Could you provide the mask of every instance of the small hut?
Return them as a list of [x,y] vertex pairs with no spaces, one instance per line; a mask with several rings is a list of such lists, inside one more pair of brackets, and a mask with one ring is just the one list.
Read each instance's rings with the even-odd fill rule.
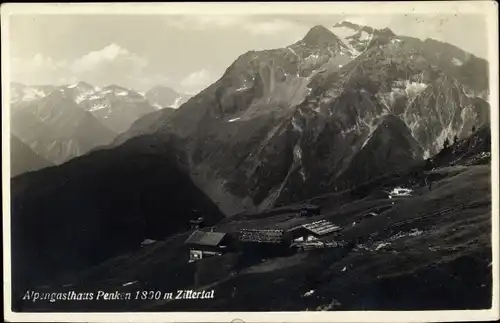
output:
[[191,229],[199,229],[203,227],[204,218],[202,217],[200,217],[198,218],[189,222],[190,224]]
[[294,243],[301,242],[315,241],[320,239],[340,230],[341,228],[327,220],[321,220],[297,226],[287,231]]
[[312,205],[306,204],[307,205],[302,205],[300,211],[300,216],[310,217],[316,215],[320,215],[321,209],[320,207],[316,205]]
[[209,232],[201,231],[197,230],[192,233],[184,243],[189,246],[189,263],[208,257],[215,256],[219,256],[227,251],[227,237],[226,233],[216,232]]

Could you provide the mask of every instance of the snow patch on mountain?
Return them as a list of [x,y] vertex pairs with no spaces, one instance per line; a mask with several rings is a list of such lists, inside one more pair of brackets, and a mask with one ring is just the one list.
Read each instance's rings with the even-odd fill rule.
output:
[[179,96],[179,97],[176,98],[174,103],[171,107],[171,108],[176,109],[177,109],[185,102],[183,98]]
[[[94,94],[92,95],[85,100],[88,100],[90,101],[102,99],[102,97],[98,95]],[[79,103],[78,101],[77,103]]]
[[371,34],[370,34],[365,31],[361,31],[361,33],[359,39],[360,40],[366,40],[371,39]]
[[333,27],[328,29],[335,34],[342,42],[346,47],[346,51],[343,47],[341,50],[340,55],[346,55],[350,56],[354,58],[360,55],[362,53],[357,50],[356,50],[352,44],[350,39],[348,38],[354,36],[357,32],[357,31],[347,27],[343,26],[339,27]]
[[23,101],[28,101],[33,100],[44,97],[47,95],[45,92],[37,89],[31,88],[26,88],[24,92],[24,94],[22,98]]
[[92,112],[100,110],[107,108],[109,108],[109,105],[105,104],[95,104],[97,105],[93,105],[89,110],[89,112]]
[[250,88],[249,86],[243,86],[239,88],[234,91],[238,92],[244,91]]
[[301,132],[303,131],[302,127],[300,126],[296,118],[294,117],[293,117],[291,122],[293,127],[296,131]]
[[426,89],[428,85],[424,83],[413,82],[407,81],[405,91],[408,96],[414,96],[422,92]]
[[316,60],[320,57],[319,56],[318,54],[310,54],[309,56],[304,59],[307,60]]
[[92,100],[94,100],[97,98],[95,97],[100,98],[99,96],[95,95],[96,90],[90,90],[90,91],[79,94],[74,100],[77,104],[81,104],[80,103],[86,100],[89,100],[92,96]]
[[28,102],[42,98],[48,95],[51,91],[47,92],[39,88],[35,87],[28,86],[24,86],[21,88],[15,88],[11,89],[11,95],[10,100],[12,103],[19,102]]
[[300,162],[302,159],[302,150],[299,144],[298,143],[294,146],[293,151],[293,153],[296,161]]
[[452,63],[457,66],[459,66],[463,65],[463,63],[460,59],[453,57],[452,59]]
[[345,39],[348,37],[355,35],[357,32],[357,31],[347,27],[343,26],[338,26],[340,27],[333,27],[328,29],[332,32],[345,43]]
[[299,56],[297,54],[292,48],[288,47],[287,48],[290,52],[296,56]]

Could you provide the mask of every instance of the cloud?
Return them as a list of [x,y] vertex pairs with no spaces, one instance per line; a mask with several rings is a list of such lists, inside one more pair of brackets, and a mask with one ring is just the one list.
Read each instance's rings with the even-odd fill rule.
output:
[[297,30],[297,29],[303,32],[304,27],[297,23],[289,19],[267,17],[266,19],[262,19],[262,17],[245,15],[191,15],[187,16],[174,16],[168,18],[167,23],[169,26],[181,29],[201,30],[214,29],[238,28],[245,32],[257,35],[274,35],[286,31]]
[[193,15],[194,16],[184,16],[168,18],[169,20],[168,22],[171,26],[183,28],[198,29],[203,29],[212,27],[218,28],[222,28],[230,26],[238,25],[245,17],[233,15],[203,15],[199,16]]
[[144,76],[143,71],[148,65],[148,60],[116,44],[111,44],[101,49],[87,53],[70,61],[56,61],[50,57],[46,57],[39,53],[29,58],[13,58],[11,62],[12,70],[12,80],[30,84],[64,84],[71,83],[78,80],[83,80],[96,85],[123,84],[125,79],[130,84]]
[[203,69],[198,71],[193,72],[188,75],[182,80],[180,84],[182,87],[184,92],[189,94],[193,94],[197,93],[205,88],[217,80],[217,76],[211,72],[206,69]]
[[[144,76],[137,78],[129,77],[129,82],[135,84],[131,87],[145,92],[154,87],[159,85],[166,86],[173,88],[176,90],[177,84],[175,84],[171,78],[162,74],[154,74],[150,75]],[[123,85],[123,82],[119,83]]]
[[287,32],[295,34],[302,35],[306,33],[308,28],[302,25],[289,20],[281,19],[275,19],[268,21],[259,21],[243,25],[243,28],[247,31],[259,35],[275,35],[281,33]]
[[40,53],[36,53],[31,57],[23,59],[14,57],[11,61],[10,68],[11,66],[11,76],[14,81],[30,80],[30,83],[37,84],[46,83],[47,76],[51,76],[52,80],[57,80],[61,78],[68,77],[70,73],[67,73],[68,65],[66,61],[54,61],[52,58],[44,56]]
[[99,50],[91,52],[74,61],[72,65],[72,68],[75,74],[82,73],[95,70],[96,69],[108,65],[130,65],[139,70],[145,67],[148,63],[146,59],[128,51],[128,50],[113,43]]

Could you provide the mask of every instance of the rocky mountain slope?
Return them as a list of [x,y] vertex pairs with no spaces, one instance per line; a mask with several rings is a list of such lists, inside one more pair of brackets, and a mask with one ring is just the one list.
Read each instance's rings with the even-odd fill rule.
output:
[[10,135],[10,150],[11,154],[10,161],[11,159],[10,166],[11,177],[14,177],[20,174],[41,169],[47,167],[51,166],[52,164],[42,157],[36,153],[27,145],[14,135]]
[[143,135],[153,134],[157,132],[165,122],[167,120],[176,112],[176,109],[170,108],[164,108],[154,112],[149,113],[144,116],[133,122],[129,129],[116,137],[111,144],[110,147],[114,147],[119,145],[123,143],[132,138],[137,137]]
[[50,85],[30,86],[15,82],[12,82],[10,86],[11,86],[10,93],[10,101],[11,103],[32,101],[46,96],[56,89],[58,87]]
[[136,92],[116,85],[112,85],[102,88],[94,87],[83,82],[78,83],[61,89],[68,95],[81,107],[86,111],[90,112],[94,116],[104,125],[116,133],[121,133],[127,130],[134,121],[143,116],[156,110],[143,96]]
[[91,113],[84,110],[69,96],[62,91],[57,90],[44,97],[30,102],[20,102],[11,106],[11,132],[29,146],[38,154],[54,164],[60,164],[74,157],[82,155],[97,146],[107,144],[117,135],[99,122]]
[[84,154],[90,150],[110,143],[117,134],[124,132],[138,119],[157,110],[143,96],[138,93],[125,88],[113,85],[102,88],[96,87],[84,82],[80,82],[75,84],[66,86],[28,86],[17,83],[11,84],[11,96],[12,132],[18,136],[40,155],[54,163],[59,164],[77,156]]
[[[186,140],[185,151],[189,152],[193,180],[229,215],[245,209],[261,209],[290,202],[343,186],[353,186],[346,172],[365,142],[386,116],[391,115],[402,120],[420,148],[405,152],[389,156],[388,165],[400,164],[400,155],[414,155],[413,161],[431,156],[440,150],[446,138],[451,141],[455,135],[462,137],[469,134],[473,125],[477,127],[485,123],[489,115],[489,106],[480,96],[487,92],[487,76],[484,72],[485,61],[459,50],[461,54],[456,56],[458,48],[432,41],[394,35],[391,31],[362,28],[363,32],[368,33],[370,41],[361,46],[337,36],[325,27],[318,26],[311,29],[302,40],[285,48],[247,53],[241,56],[230,66],[219,80],[184,104],[178,112],[166,118],[160,133],[174,133]],[[465,77],[464,64],[474,69],[478,81]],[[452,63],[454,58],[464,60],[462,65]]]

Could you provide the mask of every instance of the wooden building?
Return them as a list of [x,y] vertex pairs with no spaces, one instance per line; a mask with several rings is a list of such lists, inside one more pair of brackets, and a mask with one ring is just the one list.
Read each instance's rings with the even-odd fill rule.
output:
[[239,242],[241,247],[244,252],[248,252],[271,255],[274,254],[280,254],[287,250],[290,244],[290,241],[284,230],[274,229],[243,229],[240,231]]
[[293,243],[302,242],[315,241],[332,234],[337,231],[341,230],[341,228],[327,220],[321,220],[297,226],[287,231]]
[[203,227],[204,219],[203,217],[199,217],[199,218],[190,221],[190,225],[191,229],[199,229]]
[[218,232],[209,232],[196,230],[191,234],[185,242],[185,244],[189,246],[189,263],[197,261],[207,257],[215,256],[219,256],[227,251],[227,243],[228,241],[226,233]]
[[312,205],[306,204],[307,205],[302,205],[300,211],[300,216],[304,216],[309,217],[316,215],[320,215],[321,209],[320,207],[316,205]]

